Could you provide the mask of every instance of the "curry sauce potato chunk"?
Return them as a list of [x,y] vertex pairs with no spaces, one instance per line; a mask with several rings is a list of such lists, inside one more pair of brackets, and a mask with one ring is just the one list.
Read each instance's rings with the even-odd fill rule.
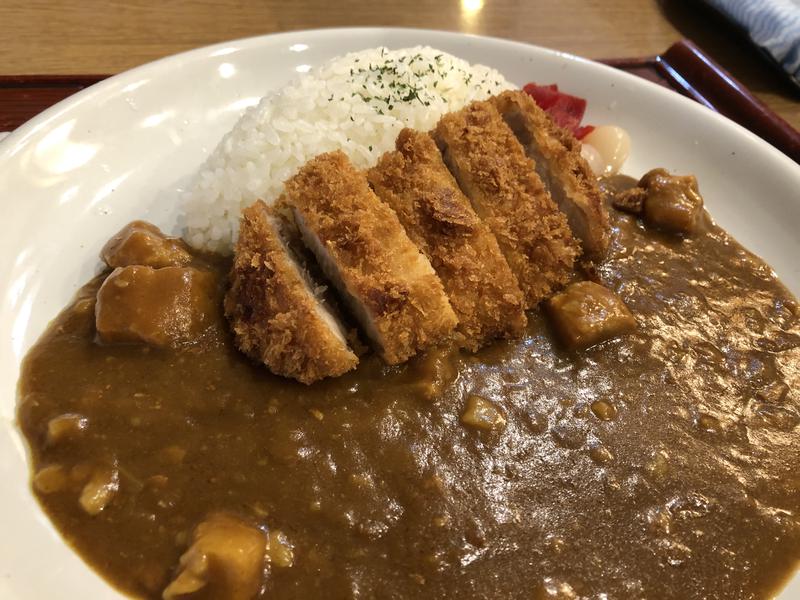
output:
[[185,242],[179,238],[166,236],[156,226],[144,221],[133,221],[122,229],[106,243],[101,252],[101,258],[112,268],[140,265],[156,268],[171,266],[182,266],[191,262],[192,257]]
[[217,310],[216,306],[218,281],[212,273],[188,267],[167,267],[156,269],[146,266],[134,265],[115,269],[106,279],[98,292],[95,310],[96,326],[100,339],[107,343],[131,343],[138,342],[164,347],[175,347],[195,341],[213,324]]

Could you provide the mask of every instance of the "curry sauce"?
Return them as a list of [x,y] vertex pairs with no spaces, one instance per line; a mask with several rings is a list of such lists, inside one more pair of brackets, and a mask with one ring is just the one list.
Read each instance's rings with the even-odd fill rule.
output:
[[[195,255],[191,267],[216,274],[219,311],[199,343],[172,347],[97,343],[94,299],[106,273],[86,285],[26,356],[20,386],[19,421],[31,448],[37,498],[64,537],[90,565],[126,594],[158,599],[175,574],[196,526],[215,513],[231,514],[270,535],[272,557],[256,585],[262,598],[768,598],[778,590],[800,560],[800,397],[800,326],[796,301],[767,265],[708,220],[703,234],[684,238],[647,228],[635,216],[613,210],[610,254],[597,270],[597,277],[622,298],[638,323],[634,332],[578,352],[561,348],[542,313],[532,310],[523,340],[497,342],[474,355],[447,348],[430,351],[406,364],[389,367],[368,355],[351,374],[307,386],[272,375],[237,351],[221,313],[228,260]],[[86,497],[92,477],[100,477],[100,486]]]

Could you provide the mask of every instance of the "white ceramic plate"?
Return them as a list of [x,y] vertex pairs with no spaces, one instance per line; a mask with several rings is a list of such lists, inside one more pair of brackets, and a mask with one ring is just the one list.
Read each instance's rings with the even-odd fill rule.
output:
[[[184,53],[123,73],[73,96],[31,120],[0,143],[0,196],[3,218],[0,230],[0,409],[0,597],[5,599],[86,598],[98,599],[119,597],[64,544],[29,492],[27,450],[15,425],[16,384],[21,358],[79,286],[99,269],[98,252],[105,240],[128,221],[141,217],[177,234],[176,192],[247,106],[254,104],[260,96],[321,61],[344,52],[382,45],[394,48],[424,44],[500,69],[513,83],[556,82],[565,90],[589,99],[588,123],[617,123],[630,131],[634,150],[625,170],[633,175],[655,166],[697,174],[711,214],[746,246],[766,259],[795,294],[800,295],[800,237],[800,168],[777,150],[739,126],[674,93],[611,68],[557,52],[508,41],[432,31],[393,29],[339,29],[288,33],[236,41]],[[800,581],[795,580],[782,598],[800,598]]]

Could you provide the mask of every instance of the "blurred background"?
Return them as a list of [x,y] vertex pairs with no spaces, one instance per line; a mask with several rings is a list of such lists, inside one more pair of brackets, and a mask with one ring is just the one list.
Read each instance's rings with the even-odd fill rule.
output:
[[112,74],[170,54],[229,39],[297,29],[343,26],[395,26],[432,28],[501,37],[536,44],[594,59],[642,57],[660,54],[680,38],[690,38],[780,116],[800,129],[800,94],[786,75],[751,45],[741,31],[701,1],[684,0],[395,0],[388,2],[361,0],[297,0],[293,1],[255,0],[178,0],[157,2],[144,0],[109,1],[105,0],[3,0],[0,4],[0,20],[6,33],[0,37],[0,75],[55,74]]

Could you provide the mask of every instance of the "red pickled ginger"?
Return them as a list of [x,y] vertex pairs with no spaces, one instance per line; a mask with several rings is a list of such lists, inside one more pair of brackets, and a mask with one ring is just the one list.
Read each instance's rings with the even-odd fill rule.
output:
[[581,125],[588,102],[582,98],[561,92],[556,84],[546,85],[538,85],[534,83],[528,83],[522,89],[532,97],[539,107],[549,114],[555,123],[573,133],[577,139],[581,139],[595,129],[590,125]]

